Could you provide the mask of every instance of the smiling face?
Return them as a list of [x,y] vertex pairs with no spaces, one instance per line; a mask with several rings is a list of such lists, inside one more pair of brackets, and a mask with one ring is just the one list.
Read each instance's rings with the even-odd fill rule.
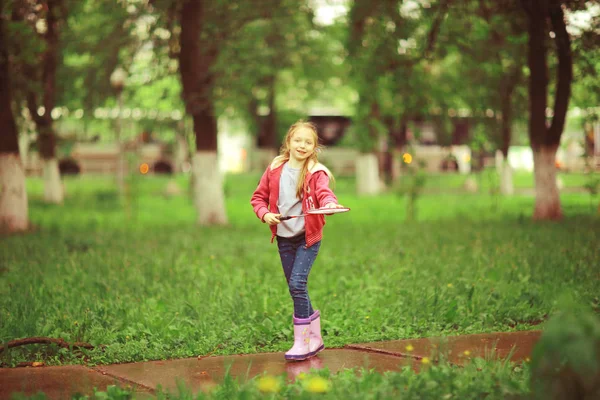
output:
[[291,135],[288,147],[290,151],[290,157],[299,162],[303,162],[309,158],[315,151],[317,137],[315,132],[311,129],[304,127],[300,127]]

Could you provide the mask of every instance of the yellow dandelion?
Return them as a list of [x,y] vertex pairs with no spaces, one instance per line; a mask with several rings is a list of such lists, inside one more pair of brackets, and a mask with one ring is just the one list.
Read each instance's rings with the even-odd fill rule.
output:
[[454,286],[452,285],[454,284],[451,283],[447,284],[448,289],[449,288],[452,288]]
[[305,386],[306,390],[312,393],[324,393],[329,391],[329,382],[325,379],[316,375],[315,377],[308,378],[305,382],[307,382]]
[[365,316],[365,319],[369,319],[371,317],[369,316]]
[[402,157],[403,161],[407,164],[409,164],[411,163],[413,158],[411,154],[407,153],[404,153]]
[[466,350],[462,353],[466,356],[470,356],[471,352],[468,350]]
[[406,351],[411,352],[415,349],[414,348],[413,346],[409,344],[410,345],[408,345],[405,347]]
[[430,363],[430,359],[427,357],[423,357],[421,361],[423,365],[424,364],[428,364]]
[[280,384],[278,380],[274,377],[270,376],[267,375],[260,378],[257,383],[257,386],[260,391],[264,393],[275,393],[279,392],[280,388]]
[[126,337],[126,340],[129,340],[130,338],[130,337],[128,334]]

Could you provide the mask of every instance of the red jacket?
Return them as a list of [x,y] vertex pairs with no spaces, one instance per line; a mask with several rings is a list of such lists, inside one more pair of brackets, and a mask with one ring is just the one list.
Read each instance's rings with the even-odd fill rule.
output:
[[[257,188],[253,194],[250,202],[257,217],[262,221],[265,214],[269,212],[279,214],[278,206],[279,186],[281,173],[284,163],[276,158],[263,174]],[[308,210],[322,207],[330,203],[338,203],[337,199],[333,192],[329,187],[329,179],[328,170],[321,164],[310,161],[309,170],[305,178],[302,205],[302,211],[304,215]],[[325,217],[322,215],[308,215],[304,217],[305,219],[305,230],[306,246],[309,247],[321,240],[323,228],[325,224]],[[271,243],[276,235],[277,225],[271,225],[272,236]]]

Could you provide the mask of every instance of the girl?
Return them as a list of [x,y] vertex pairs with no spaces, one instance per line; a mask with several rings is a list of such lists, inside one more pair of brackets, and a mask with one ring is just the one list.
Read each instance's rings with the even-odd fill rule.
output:
[[290,126],[279,154],[265,171],[251,199],[251,204],[257,217],[263,222],[269,224],[272,232],[271,243],[276,236],[278,248],[285,276],[294,305],[294,345],[285,355],[286,360],[303,360],[315,355],[324,348],[320,327],[320,312],[313,309],[307,290],[308,275],[319,251],[325,219],[323,215],[310,215],[285,221],[278,219],[283,215],[297,215],[316,208],[342,208],[333,192],[329,188],[329,180],[333,177],[330,171],[317,161],[317,153],[320,149],[316,128],[313,124],[300,121]]

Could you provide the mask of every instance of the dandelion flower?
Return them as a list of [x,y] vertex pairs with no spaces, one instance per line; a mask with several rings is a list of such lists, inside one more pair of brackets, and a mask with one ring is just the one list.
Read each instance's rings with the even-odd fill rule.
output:
[[415,349],[414,348],[413,346],[409,344],[410,345],[408,345],[405,347],[406,351],[411,352]]
[[267,376],[262,377],[258,380],[257,385],[258,388],[261,392],[266,393],[275,393],[279,392],[280,388],[280,384],[278,380],[276,378],[267,375]]
[[453,286],[453,284],[452,283],[448,283],[447,286],[448,288],[452,288]]
[[321,377],[317,376],[306,380],[306,384],[305,386],[306,390],[312,393],[326,393],[329,389],[329,382],[325,379]]
[[423,357],[421,361],[423,365],[424,364],[428,364],[430,363],[430,359],[427,357]]
[[469,356],[471,354],[469,350],[466,350],[462,353],[466,356]]

